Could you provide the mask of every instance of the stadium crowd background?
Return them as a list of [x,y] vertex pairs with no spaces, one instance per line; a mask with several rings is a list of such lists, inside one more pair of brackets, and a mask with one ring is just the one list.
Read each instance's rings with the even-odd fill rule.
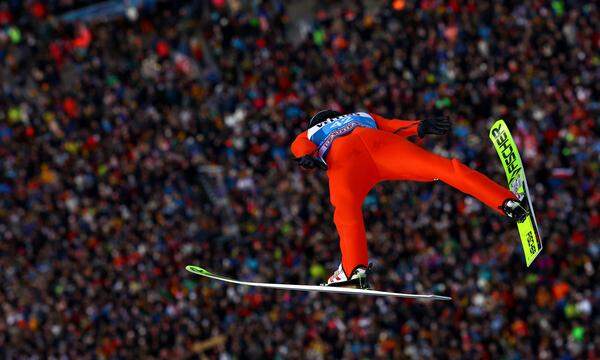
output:
[[[187,358],[201,354],[210,358],[423,358],[552,359],[597,358],[600,347],[599,217],[599,4],[574,0],[494,2],[440,0],[371,2],[368,9],[358,2],[320,2],[304,21],[281,1],[206,1],[162,3],[108,22],[61,22],[57,15],[75,5],[73,1],[4,1],[0,11],[0,358]],[[454,297],[452,303],[418,303],[389,299],[282,292],[232,287],[192,276],[183,269],[188,263],[247,280],[317,284],[338,266],[339,256],[324,172],[303,173],[292,160],[287,147],[312,113],[325,107],[343,111],[364,109],[390,117],[419,118],[426,114],[449,114],[455,122],[451,137],[430,137],[420,144],[439,153],[456,157],[504,183],[503,171],[487,135],[493,119],[506,118],[522,151],[546,248],[527,270],[514,226],[466,196],[443,184],[392,183],[379,185],[364,203],[376,287],[386,290],[438,293]]]

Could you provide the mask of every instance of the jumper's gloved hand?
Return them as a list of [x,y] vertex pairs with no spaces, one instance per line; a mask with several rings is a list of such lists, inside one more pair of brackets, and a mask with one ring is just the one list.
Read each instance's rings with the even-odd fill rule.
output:
[[322,161],[314,157],[309,155],[306,155],[299,158],[294,159],[299,165],[301,167],[308,170],[318,168],[323,170],[327,170],[327,165]]
[[451,123],[448,116],[437,116],[439,117],[426,118],[421,121],[418,126],[417,133],[420,138],[422,138],[428,134],[442,135],[447,134],[451,127]]

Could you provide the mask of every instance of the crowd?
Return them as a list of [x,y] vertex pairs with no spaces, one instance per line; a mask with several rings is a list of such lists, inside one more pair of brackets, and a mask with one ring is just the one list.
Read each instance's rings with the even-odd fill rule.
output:
[[[159,3],[154,11],[103,23],[63,23],[56,17],[67,1],[1,3],[0,15],[0,358],[196,358],[282,358],[591,359],[600,356],[600,283],[597,275],[600,254],[599,129],[600,40],[598,3],[583,0],[523,1],[384,1],[366,9],[359,1],[315,3],[306,22],[290,11],[290,1],[200,1]],[[291,159],[289,144],[315,111],[326,108],[342,111],[368,110],[389,117],[412,119],[433,114],[448,114],[455,122],[451,136],[414,140],[438,153],[454,157],[504,183],[503,169],[486,135],[494,119],[505,118],[522,151],[544,243],[543,253],[527,269],[515,227],[472,199],[441,183],[388,183],[378,185],[365,201],[364,211],[377,289],[449,295],[455,301],[424,303],[400,300],[265,290],[224,285],[185,272],[184,265],[194,264],[244,280],[318,285],[337,267],[340,258],[324,172],[302,172]],[[220,177],[203,170],[211,167],[219,170]],[[225,229],[232,222],[238,226],[234,233]]]

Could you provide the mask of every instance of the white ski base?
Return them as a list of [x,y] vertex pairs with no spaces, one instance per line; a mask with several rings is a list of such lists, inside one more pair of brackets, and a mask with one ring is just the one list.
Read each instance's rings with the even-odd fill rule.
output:
[[188,265],[186,270],[195,274],[216,280],[241,285],[256,287],[268,288],[285,290],[308,291],[361,295],[376,296],[385,296],[421,300],[438,300],[451,301],[451,297],[429,294],[413,294],[389,292],[373,290],[369,290],[350,288],[324,286],[310,285],[284,284],[249,282],[232,279],[212,273],[198,266]]

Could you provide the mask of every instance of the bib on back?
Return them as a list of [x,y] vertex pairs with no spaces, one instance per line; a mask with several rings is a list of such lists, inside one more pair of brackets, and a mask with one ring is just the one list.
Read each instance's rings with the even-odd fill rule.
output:
[[360,112],[343,115],[335,118],[328,119],[320,123],[313,126],[307,130],[307,136],[310,141],[317,145],[319,157],[324,161],[327,154],[334,140],[338,137],[346,135],[353,131],[356,127],[377,128],[375,120],[367,113]]

